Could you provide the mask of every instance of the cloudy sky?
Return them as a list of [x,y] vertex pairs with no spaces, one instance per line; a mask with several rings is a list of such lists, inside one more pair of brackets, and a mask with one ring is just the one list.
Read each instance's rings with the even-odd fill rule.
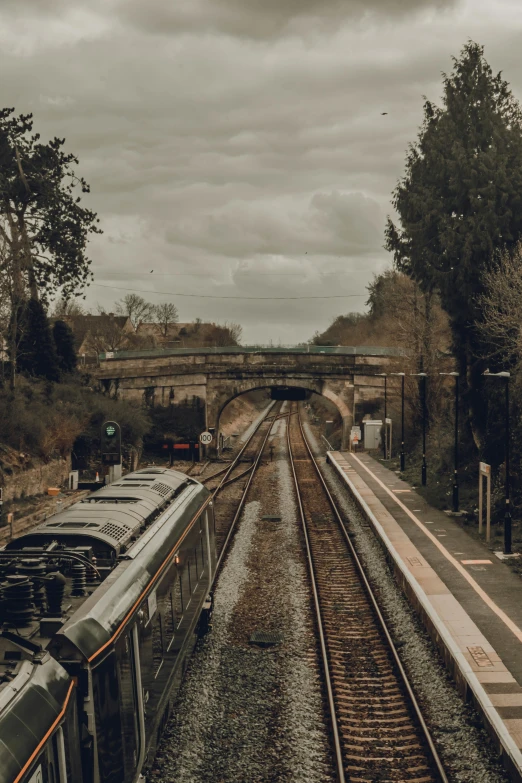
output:
[[245,342],[292,343],[310,338],[340,313],[364,310],[367,283],[391,262],[382,245],[386,215],[391,213],[391,193],[403,172],[406,147],[415,138],[422,119],[423,94],[438,102],[441,94],[441,71],[451,71],[451,59],[469,38],[486,45],[485,55],[495,72],[502,69],[517,98],[522,98],[522,11],[517,0],[159,0],[2,0],[0,7],[0,65],[2,77],[2,105],[34,113],[35,128],[45,138],[66,137],[66,149],[80,157],[79,171],[92,187],[87,204],[99,213],[104,233],[89,242],[95,281],[87,293],[87,304],[108,307],[132,288],[154,302],[175,301],[182,322],[195,318],[242,323]]

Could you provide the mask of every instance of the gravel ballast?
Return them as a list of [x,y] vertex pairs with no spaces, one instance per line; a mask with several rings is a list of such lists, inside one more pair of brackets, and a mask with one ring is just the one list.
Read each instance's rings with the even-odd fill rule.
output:
[[[306,563],[304,559],[292,479],[286,451],[286,419],[276,422],[268,443],[274,446],[274,462],[265,457],[253,485],[231,548],[216,588],[213,631],[197,646],[149,779],[190,783],[266,783],[270,781],[309,783],[333,781],[328,723],[325,711]],[[507,783],[508,779],[496,758],[494,749],[474,710],[460,698],[435,648],[392,575],[379,541],[332,469],[322,463],[326,479],[348,521],[352,538],[363,562],[452,783]],[[283,642],[264,648],[249,643],[253,632],[280,633]],[[304,426],[317,451],[321,450],[308,425]]]
[[[274,446],[274,461],[264,461],[255,480],[230,551],[216,588],[213,631],[197,647],[156,760],[151,778],[164,781],[239,783],[278,781],[297,783],[319,783],[333,781],[327,723],[323,710],[322,691],[306,566],[302,552],[290,470],[286,455],[286,420],[275,423],[270,441]],[[250,638],[255,631],[279,632],[284,639],[280,645],[262,648],[249,644]]]

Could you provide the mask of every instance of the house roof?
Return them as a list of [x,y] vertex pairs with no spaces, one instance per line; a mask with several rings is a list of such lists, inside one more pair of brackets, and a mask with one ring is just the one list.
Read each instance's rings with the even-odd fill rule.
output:
[[[160,329],[158,323],[140,322],[136,330],[136,334],[144,336],[147,335],[151,335],[158,336]],[[182,328],[184,328],[194,325],[191,323],[172,323],[168,325],[168,336],[177,336]]]
[[61,320],[63,320],[69,325],[73,332],[76,351],[79,350],[89,333],[98,325],[104,323],[108,318],[114,321],[122,331],[132,324],[127,316],[119,316],[112,314],[108,314],[92,315],[91,314],[81,315],[64,316]]

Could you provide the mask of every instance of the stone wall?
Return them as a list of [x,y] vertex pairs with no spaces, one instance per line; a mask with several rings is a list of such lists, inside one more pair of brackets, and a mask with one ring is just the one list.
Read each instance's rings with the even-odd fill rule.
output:
[[56,460],[27,469],[15,469],[12,475],[7,475],[0,470],[0,485],[3,489],[3,498],[5,502],[22,497],[27,497],[45,493],[49,487],[67,487],[69,474],[71,470],[71,462],[70,458]]

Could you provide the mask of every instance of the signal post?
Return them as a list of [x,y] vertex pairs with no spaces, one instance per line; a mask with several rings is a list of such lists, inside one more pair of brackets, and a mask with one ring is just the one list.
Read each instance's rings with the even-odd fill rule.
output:
[[110,484],[122,477],[121,433],[121,429],[119,423],[112,421],[107,421],[102,425],[101,432],[101,450],[102,464],[109,467],[108,475],[106,478],[106,483]]

